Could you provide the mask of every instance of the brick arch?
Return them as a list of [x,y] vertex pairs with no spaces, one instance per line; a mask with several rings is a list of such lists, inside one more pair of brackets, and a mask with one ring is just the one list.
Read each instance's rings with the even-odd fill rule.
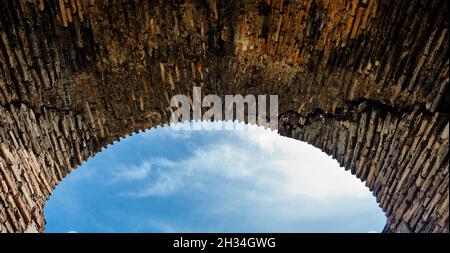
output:
[[308,142],[334,157],[372,190],[388,218],[385,232],[449,232],[448,212],[448,134],[449,130],[448,97],[448,2],[444,0],[422,1],[361,0],[351,1],[297,1],[275,0],[221,1],[217,0],[131,1],[60,0],[16,1],[3,2],[0,20],[0,232],[44,231],[43,208],[53,189],[63,178],[81,163],[121,137],[166,123],[170,116],[169,98],[177,94],[191,94],[193,86],[201,86],[205,94],[279,94],[279,134]]

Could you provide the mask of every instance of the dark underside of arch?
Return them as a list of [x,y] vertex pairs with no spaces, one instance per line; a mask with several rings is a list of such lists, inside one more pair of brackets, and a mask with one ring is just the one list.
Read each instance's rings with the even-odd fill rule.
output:
[[449,232],[448,147],[449,138],[448,89],[449,85],[448,4],[447,0],[407,1],[393,0],[315,1],[259,0],[237,1],[205,0],[201,1],[37,0],[8,0],[1,3],[0,17],[0,232],[44,231],[43,208],[52,191],[61,180],[81,163],[121,137],[170,122],[170,97],[177,94],[191,95],[193,86],[202,87],[203,94],[216,94],[222,97],[227,94],[275,94],[279,96],[279,133],[312,144],[337,159],[340,164],[366,183],[387,215],[386,232]]

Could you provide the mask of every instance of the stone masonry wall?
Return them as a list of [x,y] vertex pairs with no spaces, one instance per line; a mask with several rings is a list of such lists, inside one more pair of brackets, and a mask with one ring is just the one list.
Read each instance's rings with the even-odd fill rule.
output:
[[52,191],[67,174],[108,145],[128,135],[168,123],[171,111],[169,100],[175,94],[191,95],[193,86],[200,86],[205,94],[279,94],[279,131],[282,135],[308,142],[334,157],[339,163],[367,185],[388,217],[385,232],[449,232],[448,152],[449,132],[449,71],[448,0],[305,0],[301,1],[275,0],[158,0],[7,0],[1,2],[0,17],[0,232],[44,231],[44,206]]

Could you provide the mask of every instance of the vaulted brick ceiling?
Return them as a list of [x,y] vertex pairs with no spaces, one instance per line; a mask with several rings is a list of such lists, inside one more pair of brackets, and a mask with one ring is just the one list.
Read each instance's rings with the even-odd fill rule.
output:
[[448,146],[449,138],[449,91],[448,0],[401,0],[310,0],[298,1],[276,0],[241,1],[221,0],[188,1],[50,0],[8,0],[1,3],[0,24],[0,232],[44,231],[43,208],[52,191],[61,180],[81,163],[121,137],[167,123],[171,114],[169,100],[175,94],[191,95],[193,86],[201,86],[204,94],[279,94],[279,131],[282,135],[308,142],[334,157],[344,167],[366,183],[388,218],[385,232],[449,232]]

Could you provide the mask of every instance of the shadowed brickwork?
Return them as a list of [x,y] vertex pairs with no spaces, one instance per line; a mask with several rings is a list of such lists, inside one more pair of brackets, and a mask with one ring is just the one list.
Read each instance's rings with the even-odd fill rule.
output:
[[121,1],[114,0],[7,0],[1,2],[0,17],[0,232],[44,231],[45,223],[43,212],[45,202],[59,182],[77,166],[122,137],[168,123],[171,114],[170,99],[175,94],[191,95],[193,86],[200,86],[205,94],[279,94],[279,133],[309,143],[331,155],[344,167],[366,183],[388,218],[384,232],[449,232],[449,177],[448,173],[449,121],[449,71],[448,0],[305,0],[301,1],[275,0],[198,0]]

